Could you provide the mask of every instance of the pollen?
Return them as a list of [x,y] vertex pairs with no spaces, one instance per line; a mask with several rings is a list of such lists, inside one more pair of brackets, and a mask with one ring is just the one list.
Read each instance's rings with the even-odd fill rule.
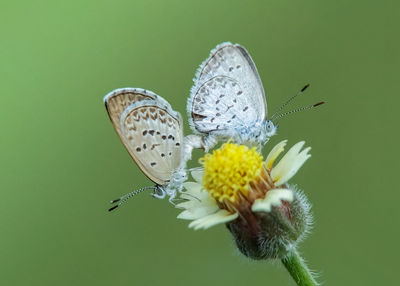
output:
[[206,154],[201,160],[204,166],[203,186],[218,203],[223,203],[227,200],[232,203],[237,202],[242,196],[247,197],[251,187],[251,184],[258,180],[264,168],[263,157],[257,152],[255,147],[251,149],[246,146],[232,143],[226,143],[220,148],[216,150],[211,154]]

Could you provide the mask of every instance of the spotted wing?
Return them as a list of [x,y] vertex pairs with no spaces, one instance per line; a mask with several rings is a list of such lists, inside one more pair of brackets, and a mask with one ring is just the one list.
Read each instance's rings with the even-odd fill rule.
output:
[[219,129],[231,130],[239,123],[246,125],[258,120],[259,121],[265,119],[267,115],[267,105],[264,90],[255,65],[247,51],[240,45],[228,43],[223,43],[215,48],[211,53],[209,57],[200,67],[195,78],[195,83],[191,91],[191,95],[188,101],[188,111],[191,125],[194,130],[199,132],[206,133]]
[[181,145],[183,141],[182,122],[180,114],[174,111],[159,100],[144,100],[132,104],[125,109],[121,116],[120,123],[121,139],[128,151],[140,168],[151,180],[160,185],[164,185],[170,180],[174,170],[179,166],[181,159]]
[[125,109],[133,103],[143,100],[156,100],[158,96],[152,92],[143,89],[135,88],[120,88],[112,91],[105,96],[103,100],[109,116],[112,123],[117,133],[121,138],[120,122],[120,118]]

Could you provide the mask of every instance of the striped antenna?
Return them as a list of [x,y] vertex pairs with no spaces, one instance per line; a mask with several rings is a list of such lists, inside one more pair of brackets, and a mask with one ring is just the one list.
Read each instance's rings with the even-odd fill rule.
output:
[[318,102],[318,103],[311,105],[298,108],[281,114],[277,115],[278,116],[274,118],[274,123],[275,123],[281,118],[287,115],[301,111],[314,108],[325,103],[326,102]]
[[285,107],[294,99],[303,93],[310,85],[311,84],[308,84],[304,86],[298,93],[291,97],[283,104],[281,106],[272,116],[270,120],[274,120],[275,116],[277,116],[280,111]]
[[123,204],[129,199],[134,196],[144,191],[145,190],[151,189],[155,191],[154,192],[159,189],[159,186],[154,186],[150,187],[144,187],[126,194],[119,198],[114,200],[110,201],[111,204],[117,203],[119,203],[108,209],[110,210],[107,211],[112,211],[114,210]]

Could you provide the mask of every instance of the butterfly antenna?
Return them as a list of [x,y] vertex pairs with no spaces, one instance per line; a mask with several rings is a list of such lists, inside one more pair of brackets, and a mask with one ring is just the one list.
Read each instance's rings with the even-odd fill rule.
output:
[[314,108],[325,103],[326,102],[318,102],[318,103],[311,105],[298,108],[281,114],[277,115],[274,119],[275,124],[279,119],[287,115],[301,111]]
[[291,97],[282,105],[281,106],[276,112],[272,115],[271,120],[274,120],[274,117],[278,115],[278,111],[279,112],[285,107],[294,99],[303,93],[310,85],[311,84],[308,84],[304,86],[298,93]]
[[134,196],[144,191],[145,190],[151,189],[154,190],[158,188],[155,186],[151,186],[153,187],[144,187],[140,189],[133,191],[117,199],[110,201],[111,204],[117,203],[119,203],[108,209],[110,210],[107,211],[113,211],[124,203],[129,199]]

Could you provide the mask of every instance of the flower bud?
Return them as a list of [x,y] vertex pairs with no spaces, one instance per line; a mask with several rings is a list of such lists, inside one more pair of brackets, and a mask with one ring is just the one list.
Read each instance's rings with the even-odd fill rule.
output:
[[291,185],[287,189],[293,192],[293,199],[291,202],[283,201],[281,205],[276,206],[272,206],[270,212],[260,211],[253,211],[241,212],[237,219],[226,224],[234,239],[237,246],[241,253],[250,258],[255,260],[275,258],[283,258],[304,236],[309,231],[312,221],[312,216],[310,212],[310,206],[304,194],[295,190]]

